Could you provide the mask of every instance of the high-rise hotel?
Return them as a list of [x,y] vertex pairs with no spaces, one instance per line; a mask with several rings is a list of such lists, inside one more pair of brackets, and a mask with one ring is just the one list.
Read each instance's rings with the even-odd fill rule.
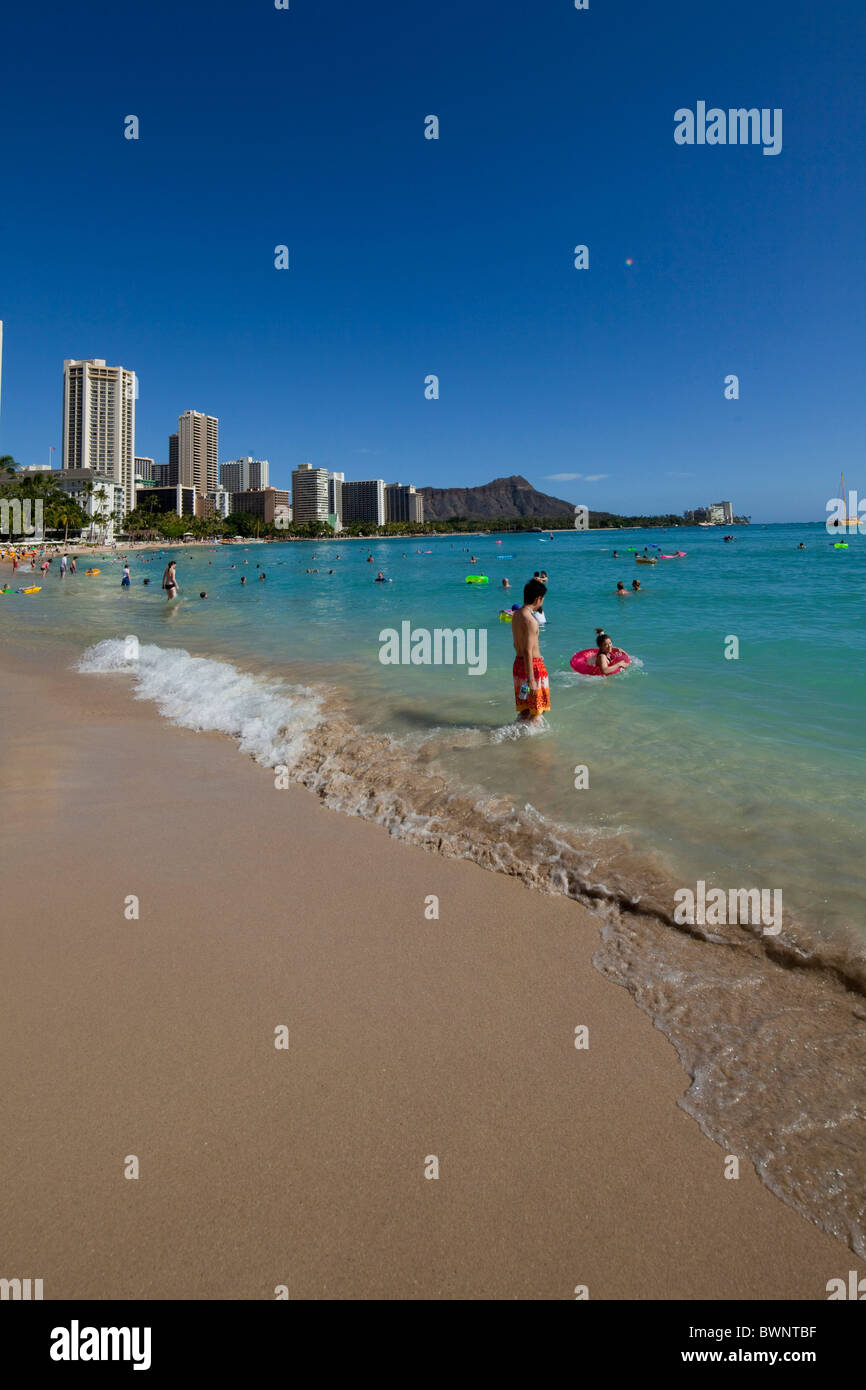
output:
[[104,359],[72,360],[64,360],[64,381],[62,447],[62,470],[95,473],[123,488],[126,509],[134,505],[135,447],[135,408],[136,380],[134,372],[120,366],[108,367]]
[[293,518],[294,524],[302,524],[310,522],[327,522],[329,514],[328,470],[314,467],[308,463],[303,463],[292,471],[292,498]]
[[218,487],[218,419],[194,410],[188,410],[179,416],[177,452],[178,483],[182,486],[193,488],[198,495],[203,497]]
[[269,460],[252,459],[251,455],[234,460],[224,462],[220,467],[220,483],[230,493],[236,493],[266,489],[269,485]]

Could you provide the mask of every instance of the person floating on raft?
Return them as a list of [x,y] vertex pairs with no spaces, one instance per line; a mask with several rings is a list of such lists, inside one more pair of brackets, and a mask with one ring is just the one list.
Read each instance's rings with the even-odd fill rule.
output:
[[626,668],[630,663],[630,658],[627,653],[614,647],[612,640],[601,628],[597,628],[597,649],[586,649],[574,654],[570,663],[573,669],[580,674],[599,676],[610,676]]

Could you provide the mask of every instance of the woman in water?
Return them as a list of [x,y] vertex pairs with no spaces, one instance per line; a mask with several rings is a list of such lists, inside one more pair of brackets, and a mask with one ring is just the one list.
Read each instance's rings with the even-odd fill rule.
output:
[[628,663],[624,661],[611,661],[611,653],[613,649],[612,639],[601,629],[596,629],[597,651],[595,662],[603,676],[611,675],[625,668]]
[[176,597],[178,590],[178,586],[176,578],[176,562],[170,561],[165,570],[162,581],[162,587],[166,592],[168,602]]

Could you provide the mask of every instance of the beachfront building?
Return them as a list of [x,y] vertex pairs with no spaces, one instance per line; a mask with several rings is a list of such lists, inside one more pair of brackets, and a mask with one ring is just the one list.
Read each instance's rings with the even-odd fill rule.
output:
[[207,508],[207,513],[226,519],[232,511],[232,495],[223,485],[208,492],[206,496]]
[[155,464],[153,458],[145,456],[135,456],[134,461],[134,475],[136,483],[140,480],[146,480],[155,481],[153,471]]
[[378,526],[384,526],[386,517],[385,506],[385,485],[383,479],[344,482],[342,487],[343,505],[343,523],[348,525],[356,521],[366,521]]
[[137,497],[137,507],[144,512],[151,509],[159,513],[167,513],[176,512],[178,516],[188,515],[193,516],[201,513],[196,508],[197,495],[194,488],[179,484],[164,486],[143,488]]
[[51,471],[51,479],[71,498],[92,521],[92,527],[84,529],[83,536],[90,536],[110,544],[114,540],[116,530],[120,530],[127,511],[125,489],[123,485],[105,477],[97,476],[92,468],[78,469],[64,469]]
[[277,518],[277,507],[287,509],[279,514],[284,522],[288,521],[289,494],[287,490],[267,487],[263,489],[249,490],[231,494],[231,512],[242,513],[260,518],[265,524],[273,524]]
[[734,520],[733,507],[731,501],[722,501],[708,506],[684,511],[684,521],[700,524],[733,524]]
[[400,522],[416,524],[423,524],[423,496],[415,490],[414,485],[404,485],[394,483],[385,486],[385,514],[387,522]]
[[329,522],[329,504],[328,471],[306,463],[298,466],[292,473],[292,495],[293,519],[296,526],[312,522]]
[[218,469],[218,419],[199,411],[188,410],[179,416],[177,452],[178,484],[186,488],[192,487],[202,497],[219,486]]
[[239,493],[252,490],[261,490],[269,487],[269,460],[257,460],[249,456],[225,462],[220,467],[220,483],[229,493]]
[[328,509],[329,517],[335,517],[338,523],[335,529],[341,529],[343,513],[343,488],[345,481],[345,474],[342,472],[328,471]]
[[62,468],[63,472],[90,471],[93,481],[101,480],[123,487],[125,497],[134,497],[135,455],[134,447],[136,380],[134,372],[121,366],[108,367],[104,359],[66,359],[64,363],[62,442]]

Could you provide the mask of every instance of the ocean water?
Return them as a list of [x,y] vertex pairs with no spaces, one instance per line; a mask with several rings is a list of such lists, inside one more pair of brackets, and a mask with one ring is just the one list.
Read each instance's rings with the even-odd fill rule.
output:
[[[863,890],[866,669],[866,535],[836,551],[822,524],[735,527],[727,544],[720,529],[647,530],[326,542],[175,549],[181,599],[168,605],[159,587],[166,556],[140,552],[132,558],[132,589],[120,589],[120,559],[102,560],[100,576],[50,577],[39,595],[7,595],[0,606],[0,631],[41,644],[61,633],[80,645],[88,678],[114,670],[169,718],[190,728],[222,729],[265,766],[281,765],[338,809],[380,820],[397,836],[519,876],[544,891],[565,892],[596,907],[605,923],[597,967],[629,989],[675,1044],[694,1081],[682,1103],[714,1139],[753,1161],[766,1182],[790,1203],[864,1253],[863,1068],[866,1033]],[[540,729],[514,725],[511,628],[498,615],[541,568],[550,575],[540,647],[550,675],[552,709]],[[754,923],[678,924],[673,895],[700,882],[726,890],[760,888],[782,895],[784,922],[769,935]],[[382,633],[465,628],[486,644],[486,667],[381,663]],[[633,657],[629,670],[608,680],[578,675],[568,665],[574,651],[593,645],[597,626]],[[628,547],[687,554],[639,565]],[[643,592],[618,598],[615,583],[637,577]],[[488,585],[466,584],[467,574],[487,574]],[[127,636],[140,644],[132,661]]]

